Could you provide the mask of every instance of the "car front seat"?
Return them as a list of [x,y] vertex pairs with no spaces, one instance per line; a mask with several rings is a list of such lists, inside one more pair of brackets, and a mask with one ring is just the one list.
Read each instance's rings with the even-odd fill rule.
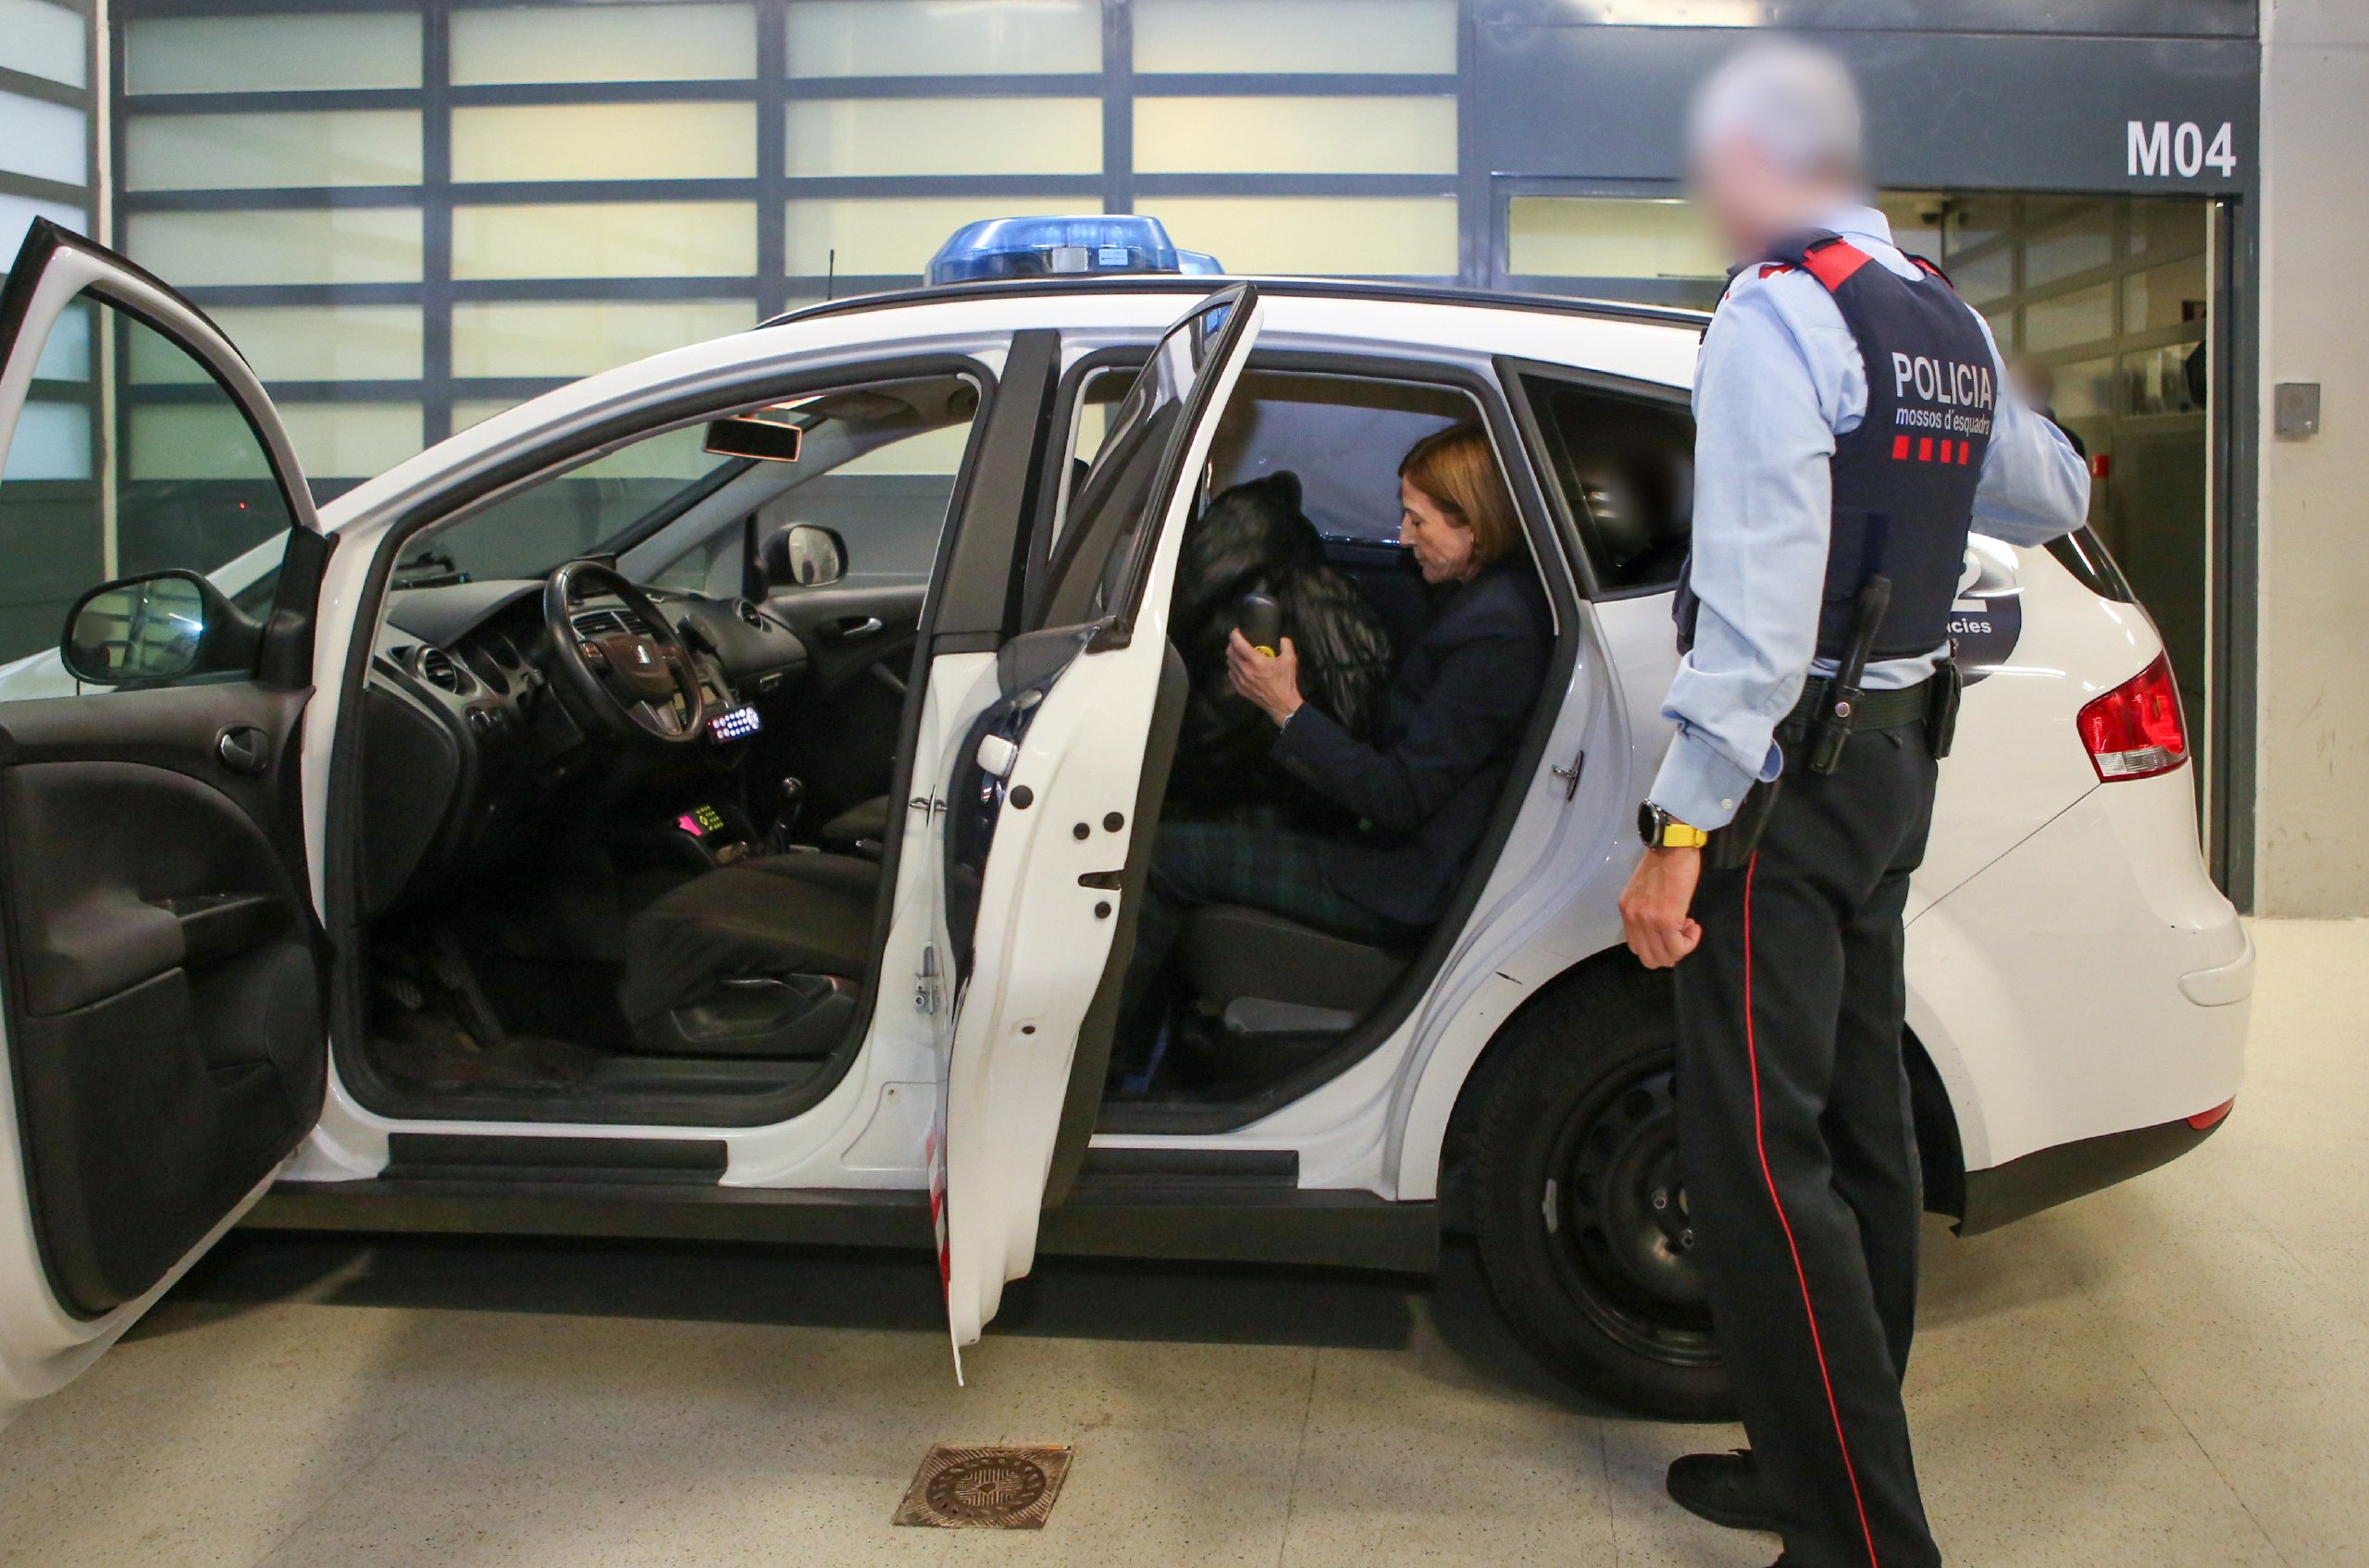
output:
[[[890,815],[890,798],[885,795],[861,802],[834,816],[819,829],[818,838],[834,851],[856,853],[875,860],[886,841]],[[868,851],[858,846],[871,845]]]
[[626,928],[627,964],[618,1000],[640,1046],[654,1054],[809,1059],[828,1054],[844,1036],[856,1015],[870,954],[880,866],[867,860],[804,853],[755,858],[715,870],[672,890],[631,918]]
[[1276,914],[1237,906],[1216,905],[1192,910],[1182,924],[1177,949],[1181,969],[1201,1010],[1222,1025],[1218,1049],[1244,1067],[1274,1067],[1282,1058],[1317,1054],[1382,1001],[1409,965],[1408,956],[1329,935]]

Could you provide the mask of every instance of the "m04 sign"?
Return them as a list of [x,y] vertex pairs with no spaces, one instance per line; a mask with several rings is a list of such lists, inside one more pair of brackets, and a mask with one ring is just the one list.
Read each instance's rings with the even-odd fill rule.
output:
[[2208,141],[2204,130],[2193,120],[2181,122],[2175,127],[2169,120],[2146,121],[2132,120],[2126,127],[2127,173],[2131,177],[2197,177],[2207,166],[2217,170],[2223,178],[2234,177],[2237,163],[2231,122],[2223,121]]

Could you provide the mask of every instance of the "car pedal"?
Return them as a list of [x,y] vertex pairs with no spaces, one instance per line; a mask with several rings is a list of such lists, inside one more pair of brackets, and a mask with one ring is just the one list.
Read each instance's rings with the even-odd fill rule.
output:
[[493,1048],[508,1043],[507,1032],[483,992],[469,960],[454,933],[448,927],[434,932],[427,957],[434,979],[452,998],[461,1014],[460,1021],[466,1032],[484,1048]]

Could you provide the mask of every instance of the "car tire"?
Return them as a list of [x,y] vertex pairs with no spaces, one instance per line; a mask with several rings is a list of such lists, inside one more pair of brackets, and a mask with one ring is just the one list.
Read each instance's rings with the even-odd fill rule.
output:
[[1625,964],[1605,968],[1543,999],[1512,1023],[1486,1086],[1474,1129],[1473,1213],[1480,1259],[1494,1296],[1518,1338],[1543,1364],[1582,1390],[1639,1414],[1678,1421],[1721,1421],[1734,1415],[1725,1371],[1711,1333],[1707,1288],[1685,1219],[1672,1087],[1676,1010],[1667,979]]

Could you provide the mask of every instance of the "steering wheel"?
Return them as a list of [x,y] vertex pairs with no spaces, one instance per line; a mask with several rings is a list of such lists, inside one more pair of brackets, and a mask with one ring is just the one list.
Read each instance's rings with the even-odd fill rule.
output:
[[[606,563],[579,559],[558,567],[547,578],[543,595],[543,612],[556,665],[579,710],[587,711],[605,728],[626,737],[683,746],[700,739],[706,716],[706,700],[692,654],[663,613],[641,589]],[[576,624],[584,600],[612,594],[625,605],[624,625],[581,631]]]

